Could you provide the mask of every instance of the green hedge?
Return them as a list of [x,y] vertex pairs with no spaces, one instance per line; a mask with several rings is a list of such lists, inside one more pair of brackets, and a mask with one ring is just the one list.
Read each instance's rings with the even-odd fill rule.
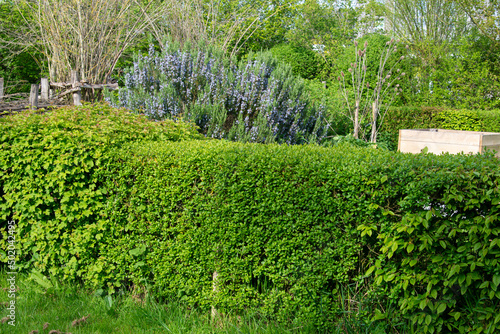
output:
[[[373,288],[404,311],[384,315],[400,319],[417,319],[416,327],[423,330],[451,328],[465,333],[477,327],[493,326],[494,317],[500,310],[500,294],[496,292],[500,267],[497,263],[500,226],[497,219],[500,198],[498,161],[492,157],[412,155],[397,154],[346,146],[335,149],[306,146],[249,145],[220,142],[186,142],[177,144],[136,144],[116,154],[120,159],[103,174],[111,191],[108,210],[110,221],[98,259],[85,278],[97,284],[127,281],[134,284],[152,284],[157,294],[204,307],[214,305],[223,312],[257,308],[261,313],[286,321],[290,318],[313,322],[320,328],[332,328],[343,309],[339,302],[340,286],[361,279],[366,268],[377,261]],[[473,264],[473,282],[463,280],[454,267]],[[468,305],[470,301],[488,312],[490,318],[478,323],[473,318],[482,316]],[[418,266],[404,258],[410,243],[418,244],[410,259],[418,259]],[[213,272],[218,272],[218,293],[213,292]],[[428,282],[439,289],[439,295],[427,290]],[[408,224],[414,224],[418,233],[409,233]],[[444,300],[449,305],[444,311],[440,303]],[[408,296],[401,286],[410,285]],[[419,309],[421,299],[426,301],[425,308]],[[399,249],[399,262],[392,259]],[[431,225],[414,217],[425,217]],[[464,256],[456,256],[465,248]],[[442,256],[437,263],[436,253]],[[462,318],[455,321],[458,312]],[[491,285],[480,284],[488,280]]]
[[477,118],[480,120],[481,124],[481,130],[483,131],[494,132],[500,132],[500,112],[499,108],[494,110],[478,110],[476,111],[477,115]]
[[[86,105],[79,107],[69,107],[43,112],[28,111],[0,118],[0,229],[5,236],[0,242],[0,253],[4,263],[6,246],[5,230],[8,220],[15,219],[21,237],[18,243],[21,261],[18,267],[25,268],[35,267],[54,275],[64,273],[74,278],[78,277],[78,272],[74,270],[80,261],[91,263],[94,253],[91,246],[99,240],[92,234],[104,220],[101,213],[105,203],[104,191],[93,173],[107,162],[109,149],[142,139],[162,141],[172,141],[202,137],[193,125],[184,123],[147,121],[146,117],[134,115],[123,109],[115,109],[105,105]],[[71,246],[80,241],[85,237],[89,244],[85,249],[75,250]]]
[[289,44],[279,44],[269,50],[273,56],[280,60],[281,62],[289,64],[292,68],[294,74],[300,76],[305,79],[313,79],[318,76],[320,69],[321,58],[311,49]]
[[[395,153],[368,148],[271,145],[233,143],[222,141],[138,142],[108,150],[94,149],[108,141],[81,131],[65,131],[66,123],[48,130],[20,116],[19,126],[2,124],[1,182],[2,188],[1,217],[18,221],[19,266],[70,280],[80,279],[94,288],[106,288],[109,294],[133,286],[147,286],[160,297],[179,299],[188,304],[207,309],[214,305],[220,312],[254,310],[283,322],[296,321],[298,326],[310,322],[327,331],[340,327],[339,320],[347,310],[340,293],[349,284],[363,285],[365,298],[373,303],[373,314],[363,314],[363,322],[376,321],[384,331],[402,331],[407,321],[415,320],[416,332],[448,330],[452,332],[493,331],[500,329],[500,311],[499,220],[500,198],[498,160],[490,156],[415,155]],[[43,134],[30,138],[30,126]],[[183,138],[190,137],[183,125],[165,123],[185,130]],[[213,272],[218,274],[214,292]],[[39,122],[47,116],[34,116]]]

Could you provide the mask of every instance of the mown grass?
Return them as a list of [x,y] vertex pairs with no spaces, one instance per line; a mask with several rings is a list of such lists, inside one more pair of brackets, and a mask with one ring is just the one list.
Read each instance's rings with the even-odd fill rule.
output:
[[[238,316],[219,316],[213,319],[210,312],[204,312],[194,309],[188,309],[175,302],[161,303],[150,297],[145,297],[131,293],[112,298],[99,296],[92,292],[76,285],[60,285],[55,282],[47,282],[41,285],[27,275],[17,275],[16,282],[17,290],[16,294],[15,327],[6,323],[0,323],[0,333],[29,333],[36,330],[41,334],[56,330],[62,333],[173,333],[316,333],[313,326],[289,327],[271,322],[255,314],[248,314],[242,317]],[[0,274],[0,304],[1,302],[0,318],[4,318],[8,313],[5,303],[9,303],[7,273],[3,270]]]

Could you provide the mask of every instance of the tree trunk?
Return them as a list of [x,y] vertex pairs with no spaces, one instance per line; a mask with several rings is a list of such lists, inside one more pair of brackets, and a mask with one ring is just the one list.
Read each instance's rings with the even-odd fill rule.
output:
[[378,111],[377,102],[373,102],[372,107],[372,123],[371,136],[370,140],[372,143],[376,143],[377,135],[377,127]]
[[359,139],[359,127],[360,129],[359,120],[359,108],[360,102],[358,99],[355,104],[354,117],[354,138]]

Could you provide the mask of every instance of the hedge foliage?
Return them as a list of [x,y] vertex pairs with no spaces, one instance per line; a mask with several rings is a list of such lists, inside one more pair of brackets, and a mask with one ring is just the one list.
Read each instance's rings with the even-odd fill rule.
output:
[[278,60],[291,66],[294,74],[306,79],[313,79],[317,77],[319,73],[321,64],[321,57],[311,49],[291,44],[279,44],[269,50]]
[[[80,107],[68,107],[40,113],[28,111],[0,119],[0,228],[3,234],[8,220],[16,219],[18,232],[22,236],[18,244],[21,254],[20,268],[38,268],[53,275],[70,274],[74,278],[78,276],[74,269],[79,259],[86,263],[91,263],[94,253],[92,246],[100,240],[93,233],[104,220],[101,214],[105,201],[104,192],[94,175],[94,171],[104,165],[109,157],[108,153],[111,148],[142,139],[161,141],[173,141],[201,137],[193,124],[168,122],[150,122],[143,116],[134,115],[123,109],[115,109],[105,105],[85,105]],[[83,248],[79,249],[74,246],[82,242],[82,238],[89,243]],[[6,237],[0,241],[0,249],[6,250]]]
[[[496,291],[500,276],[498,263],[500,226],[497,219],[500,198],[498,161],[492,157],[404,155],[346,146],[335,149],[306,146],[247,145],[222,142],[185,142],[177,144],[136,144],[117,153],[118,161],[103,174],[111,191],[107,209],[110,216],[109,232],[100,256],[85,278],[98,285],[126,281],[136,284],[154,284],[157,294],[206,307],[213,305],[223,311],[257,308],[262,313],[286,322],[290,317],[315,323],[319,328],[331,328],[343,309],[338,300],[341,285],[361,280],[370,263],[376,268],[373,288],[403,310],[385,316],[416,321],[416,327],[428,331],[447,328],[451,331],[469,332],[475,329],[499,326],[500,296]],[[394,252],[412,251],[410,243],[416,244],[412,259],[418,259],[418,267],[401,253],[401,261],[394,263]],[[473,282],[462,279],[455,267],[475,263],[466,273],[473,273]],[[486,317],[470,309],[469,302],[488,312]],[[213,291],[213,272],[218,272],[217,293]],[[438,295],[427,289],[429,282],[440,289]],[[402,284],[411,284],[407,295],[403,293]],[[409,223],[419,232],[410,234]],[[433,226],[414,217],[425,217]],[[456,256],[466,248],[464,256]],[[438,265],[436,254],[441,254]],[[471,322],[477,316],[481,321]]]
[[[498,160],[491,156],[405,154],[343,145],[333,147],[248,144],[220,141],[192,141],[170,142],[161,139],[186,139],[192,136],[193,127],[180,123],[151,123],[121,111],[114,112],[103,106],[77,114],[68,109],[58,118],[54,114],[18,116],[1,120],[1,218],[17,221],[20,267],[71,280],[80,279],[95,288],[104,288],[110,293],[133,286],[147,286],[161,297],[179,299],[186,303],[207,309],[214,305],[220,312],[254,310],[283,322],[295,319],[298,326],[309,321],[327,332],[338,327],[338,319],[346,311],[340,294],[348,283],[366,287],[366,298],[373,302],[374,310],[365,321],[374,321],[387,331],[400,330],[403,323],[413,321],[416,332],[494,332],[500,329],[500,264],[500,224],[498,218],[500,200]],[[124,126],[127,119],[135,136],[121,135],[113,119]],[[78,123],[93,119],[103,121],[87,121],[94,126],[80,127]],[[117,131],[100,131],[106,123]],[[145,136],[154,141],[138,141]],[[124,145],[124,138],[134,142]]]

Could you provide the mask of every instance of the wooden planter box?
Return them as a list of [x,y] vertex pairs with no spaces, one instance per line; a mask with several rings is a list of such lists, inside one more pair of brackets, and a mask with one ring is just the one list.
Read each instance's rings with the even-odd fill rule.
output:
[[417,129],[413,130],[399,130],[399,140],[398,149],[400,152],[413,153],[421,153],[423,149],[427,147],[429,153],[439,154],[447,152],[453,154],[462,153],[483,153],[485,149],[494,150],[497,157],[500,157],[500,133],[484,132],[465,131],[434,129]]

